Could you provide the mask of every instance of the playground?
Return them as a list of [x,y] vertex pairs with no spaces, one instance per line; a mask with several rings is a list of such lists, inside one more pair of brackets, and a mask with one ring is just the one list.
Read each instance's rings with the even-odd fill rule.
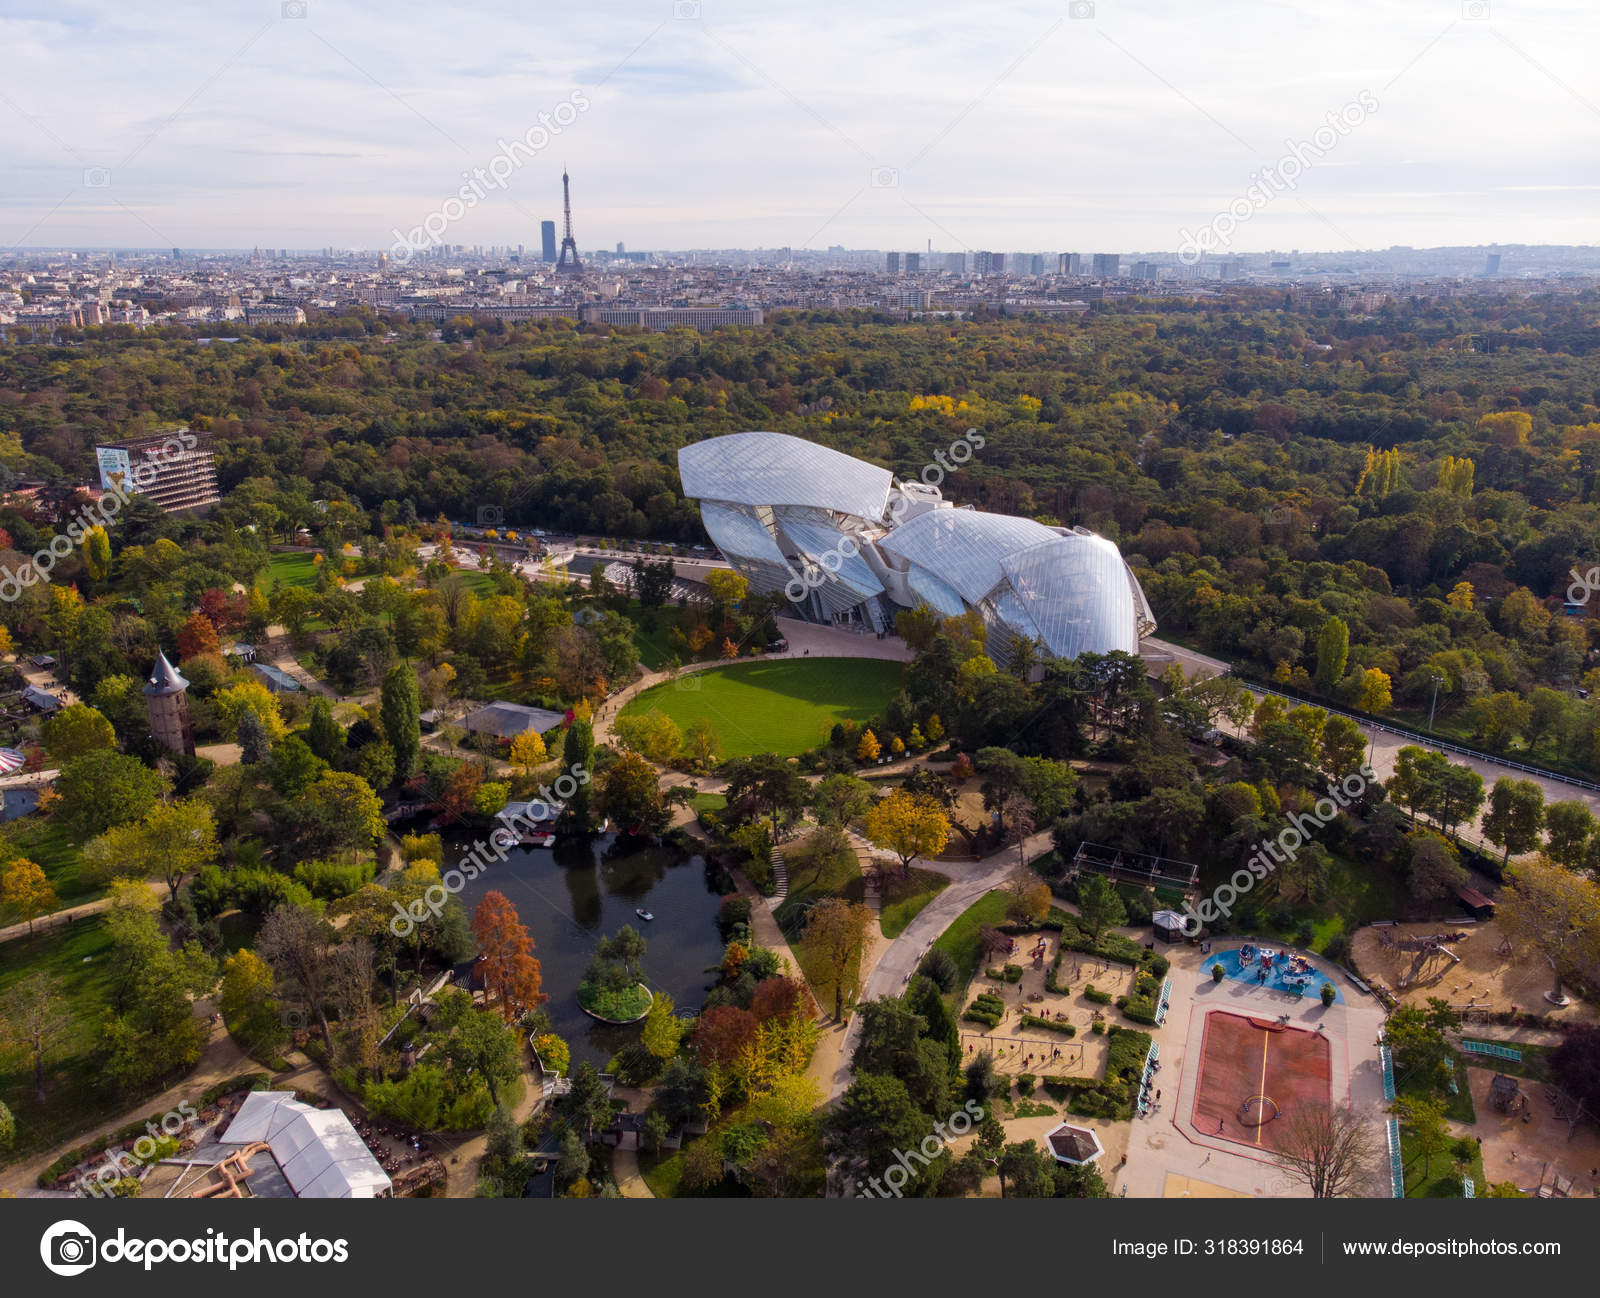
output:
[[[1092,1030],[1098,1015],[1102,1022],[1129,1024],[1114,1007],[1115,997],[1132,991],[1136,977],[1132,967],[1068,951],[1057,974],[1058,986],[1069,986],[1067,992],[1052,992],[1045,985],[1059,940],[1054,934],[1042,933],[1017,938],[1014,951],[986,958],[987,967],[999,968],[1009,962],[1022,967],[1022,980],[1014,984],[988,977],[982,968],[967,987],[962,1005],[968,1006],[985,991],[999,997],[1005,1006],[1004,1018],[993,1028],[962,1018],[958,1025],[964,1063],[985,1049],[993,1054],[996,1070],[1004,1074],[1098,1076],[1105,1070],[1108,1039]],[[1113,1003],[1099,1004],[1088,996],[1090,986]],[[1073,1027],[1073,1034],[1042,1026],[1040,1021]]]
[[1289,1025],[1281,1019],[1267,1019],[1225,1011],[1212,1011],[1206,1019],[1191,1119],[1197,1132],[1267,1150],[1279,1148],[1279,1136],[1285,1129],[1284,1120],[1300,1106],[1332,1104],[1330,1045],[1325,1035]]
[[[1553,1011],[1543,997],[1551,982],[1549,964],[1535,953],[1518,952],[1498,923],[1436,922],[1368,926],[1355,933],[1352,958],[1361,977],[1392,992],[1401,1002],[1424,1006],[1430,997],[1440,997],[1463,1014],[1520,1011],[1541,1014]],[[1557,1012],[1569,1021],[1596,1021],[1597,1012],[1590,1004],[1575,999],[1572,1005]]]

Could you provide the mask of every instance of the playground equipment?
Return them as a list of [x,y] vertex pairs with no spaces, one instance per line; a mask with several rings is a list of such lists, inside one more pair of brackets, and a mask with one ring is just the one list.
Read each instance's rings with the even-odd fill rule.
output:
[[1410,969],[1398,978],[1398,986],[1405,987],[1418,980],[1436,956],[1443,955],[1452,965],[1460,963],[1461,959],[1446,943],[1463,941],[1471,935],[1464,931],[1444,932],[1412,936],[1396,936],[1392,930],[1383,928],[1378,930],[1379,941],[1384,948],[1398,952],[1415,953],[1415,958]]

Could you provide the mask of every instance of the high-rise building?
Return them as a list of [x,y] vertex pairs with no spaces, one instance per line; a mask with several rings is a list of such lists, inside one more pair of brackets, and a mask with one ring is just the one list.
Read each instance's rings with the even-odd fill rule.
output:
[[1157,269],[1155,263],[1147,260],[1142,260],[1133,264],[1131,268],[1131,278],[1141,281],[1153,281],[1157,279]]
[[886,254],[886,272],[892,274],[897,274],[900,270],[900,254],[895,251],[891,251]]
[[1097,278],[1114,278],[1118,276],[1120,265],[1120,254],[1093,254],[1091,274]]
[[615,251],[618,256],[621,256],[625,254],[625,246],[623,241],[618,241],[616,244]]
[[1488,253],[1486,259],[1485,276],[1492,277],[1499,275],[1502,254],[1498,253]]
[[945,260],[945,272],[961,275],[966,273],[966,254],[962,252],[946,253]]
[[197,436],[184,427],[171,434],[152,436],[96,446],[101,488],[145,496],[165,512],[204,511],[221,501],[216,472],[208,436]]
[[542,261],[546,263],[554,263],[557,259],[556,227],[554,221],[547,220],[541,222],[540,227],[541,237]]
[[1045,259],[1043,254],[1032,254],[1028,259],[1027,263],[1029,270],[1027,272],[1033,275],[1040,275],[1044,273],[1044,269]]
[[1082,275],[1082,255],[1075,253],[1063,253],[1058,255],[1057,264],[1057,273],[1069,275]]
[[908,274],[920,273],[921,270],[922,254],[915,252],[908,252],[905,256],[905,269]]
[[1005,264],[1005,254],[985,251],[978,251],[973,254],[973,269],[975,274],[998,274],[1003,273]]

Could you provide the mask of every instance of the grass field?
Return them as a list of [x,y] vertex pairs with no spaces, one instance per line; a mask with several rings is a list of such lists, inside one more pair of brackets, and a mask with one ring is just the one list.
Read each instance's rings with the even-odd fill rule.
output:
[[898,882],[882,900],[880,919],[881,931],[886,938],[896,938],[924,907],[950,883],[949,877],[930,870],[912,868],[905,879]]
[[985,894],[955,920],[934,944],[934,949],[946,951],[955,961],[959,971],[955,992],[946,1000],[952,1002],[960,1001],[980,961],[979,930],[985,924],[998,925],[1006,921],[1008,897],[1004,890],[996,890]]
[[276,585],[312,587],[315,576],[315,555],[311,552],[275,552],[270,555],[268,565],[256,579],[256,588],[263,594],[269,596]]
[[16,857],[24,857],[38,864],[55,890],[61,908],[91,899],[105,892],[104,885],[88,877],[75,836],[67,829],[42,815],[34,814],[0,828],[0,848],[8,861]]
[[73,922],[68,928],[0,944],[0,995],[28,975],[39,971],[60,980],[69,1021],[55,1049],[46,1059],[46,1103],[36,1104],[30,1062],[21,1052],[0,1054],[0,1097],[11,1109],[16,1119],[17,1139],[7,1154],[15,1158],[50,1146],[89,1124],[108,1106],[120,1107],[128,1096],[106,1096],[98,1090],[99,1076],[92,1062],[101,1015],[108,1002],[111,981],[110,942],[102,916],[95,916]]
[[623,715],[642,715],[656,708],[682,727],[703,719],[717,731],[725,757],[747,756],[758,753],[797,754],[824,743],[834,723],[845,720],[864,722],[881,712],[900,685],[903,668],[897,663],[866,659],[787,659],[780,661],[747,663],[692,673],[646,690],[623,709]]

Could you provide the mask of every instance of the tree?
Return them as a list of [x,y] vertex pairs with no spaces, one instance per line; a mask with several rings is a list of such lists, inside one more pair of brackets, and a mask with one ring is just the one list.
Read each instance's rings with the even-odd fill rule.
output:
[[228,1030],[252,1053],[275,1054],[287,1036],[279,1003],[274,995],[274,976],[272,968],[252,950],[243,949],[230,956],[224,964],[219,1006]]
[[749,584],[746,578],[730,569],[712,569],[706,573],[705,580],[714,602],[722,606],[733,606],[745,599],[749,589]]
[[406,779],[416,770],[420,752],[420,698],[417,677],[409,663],[401,662],[392,667],[385,676],[381,687],[380,718],[385,735],[394,751],[396,779]]
[[[292,802],[302,797],[328,767],[328,763],[318,756],[299,735],[291,734],[272,749],[267,773],[269,783],[279,796]],[[241,740],[246,728],[254,723],[253,714],[246,714],[241,724]]]
[[1342,715],[1329,716],[1323,727],[1319,744],[1319,752],[1322,769],[1337,779],[1358,770],[1367,748],[1367,740],[1359,725],[1353,720]]
[[1561,986],[1566,979],[1593,979],[1600,964],[1600,884],[1543,862],[1520,862],[1507,874],[1511,885],[1500,894],[1498,912],[1499,922],[1515,943],[1536,949],[1550,964],[1554,977],[1553,987],[1546,998],[1557,1005],[1568,1003]]
[[903,1081],[896,1077],[877,1073],[859,1073],[826,1119],[828,1148],[861,1183],[869,1185],[879,1194],[915,1190],[925,1172],[919,1167],[909,1174],[906,1184],[885,1189],[880,1180],[892,1167],[902,1166],[894,1156],[898,1150],[916,1150],[932,1129],[932,1119],[916,1104]]
[[1542,788],[1533,781],[1501,776],[1495,783],[1489,795],[1489,807],[1483,819],[1483,832],[1488,841],[1504,848],[1503,865],[1509,863],[1510,855],[1530,852],[1538,846],[1544,821],[1544,796]]
[[282,905],[271,911],[264,921],[256,943],[256,950],[273,968],[281,988],[297,1000],[319,1023],[325,1044],[332,1044],[326,1012],[333,978],[333,930],[321,917],[311,910],[295,905]]
[[298,801],[285,808],[283,818],[304,856],[318,857],[342,851],[368,852],[384,830],[381,801],[362,777],[351,773],[328,770],[323,772]]
[[592,771],[594,763],[594,746],[592,725],[585,720],[574,720],[568,727],[563,746],[563,764],[578,786],[567,800],[561,819],[578,833],[588,833],[592,822],[591,802],[592,797],[588,781],[580,777],[580,772],[586,774]]
[[241,750],[241,763],[247,766],[257,766],[267,763],[273,751],[271,736],[255,712],[247,710],[240,714],[236,737]]
[[1585,803],[1574,799],[1548,804],[1545,809],[1546,856],[1554,863],[1570,870],[1592,870],[1600,866],[1600,824]]
[[1325,695],[1331,694],[1338,683],[1343,679],[1349,650],[1349,627],[1340,617],[1330,617],[1324,622],[1318,637],[1316,675],[1316,681],[1319,692]]
[[165,791],[168,784],[160,774],[133,757],[107,750],[93,750],[63,763],[54,788],[59,800],[57,816],[81,838],[91,838],[114,826],[136,820],[145,815]]
[[808,914],[804,930],[804,941],[817,952],[834,988],[834,1018],[842,1021],[845,992],[854,990],[859,966],[859,957],[867,935],[877,923],[874,913],[865,904],[848,902],[840,898],[829,897],[815,905]]
[[873,804],[874,792],[870,784],[849,773],[835,773],[824,777],[815,787],[812,802],[819,823],[833,825],[847,825],[865,814]]
[[1370,1121],[1360,1117],[1348,1106],[1335,1108],[1318,1102],[1293,1106],[1288,1114],[1280,1118],[1279,1147],[1270,1155],[1273,1161],[1306,1184],[1314,1198],[1360,1197],[1374,1173],[1377,1149]]
[[663,1060],[672,1058],[676,1053],[685,1027],[675,1016],[673,999],[664,992],[656,992],[643,1026],[641,1037],[642,1043],[653,1057]]
[[600,808],[622,832],[658,834],[666,827],[670,815],[662,800],[659,778],[655,770],[645,758],[634,752],[624,752],[600,778]]
[[1102,875],[1089,874],[1081,877],[1078,889],[1078,906],[1080,919],[1093,942],[1097,944],[1106,928],[1119,926],[1127,922],[1127,913],[1121,898],[1113,884]]
[[259,680],[246,680],[229,686],[212,696],[219,726],[225,738],[238,739],[241,719],[245,713],[253,713],[272,744],[284,738],[286,730],[276,697]]
[[1050,909],[1051,897],[1049,886],[1041,880],[1026,874],[1019,874],[1009,884],[1007,892],[1007,918],[1015,923],[1022,924],[1036,923],[1045,918]]
[[472,1008],[469,1001],[442,1046],[444,1055],[456,1070],[483,1078],[494,1106],[515,1104],[522,1092],[520,1061],[521,1036],[510,1024],[491,1013]]
[[36,1101],[43,1105],[45,1098],[45,1068],[47,1062],[72,1029],[73,1019],[67,1007],[64,984],[54,975],[38,972],[26,976],[0,995],[0,1040],[9,1047],[25,1054],[32,1066]]
[[769,753],[731,762],[725,796],[731,809],[745,804],[757,814],[769,818],[772,842],[781,841],[783,822],[799,816],[811,797],[810,785],[795,765],[787,759]]
[[116,749],[117,741],[116,733],[110,721],[96,709],[80,703],[74,703],[67,706],[44,723],[41,729],[41,741],[52,759],[59,763],[92,751]]
[[471,927],[482,954],[480,965],[486,990],[500,1000],[501,1013],[509,1021],[544,1001],[540,962],[533,957],[534,941],[520,921],[516,909],[501,892],[490,890],[474,910]]
[[942,851],[948,842],[950,825],[944,809],[935,799],[926,795],[909,794],[902,790],[893,790],[866,813],[864,824],[865,835],[872,844],[894,853],[904,870],[918,856],[932,857]]
[[520,767],[524,776],[531,775],[533,768],[547,760],[547,750],[542,736],[532,727],[515,735],[509,744],[508,758],[514,764]]
[[1444,1102],[1439,1097],[1410,1095],[1395,1100],[1392,1110],[1410,1130],[1412,1146],[1424,1162],[1422,1177],[1426,1181],[1431,1170],[1431,1158],[1445,1149],[1450,1143],[1452,1138],[1445,1119]]
[[191,615],[179,630],[177,637],[177,648],[181,661],[220,652],[220,644],[216,628],[206,615],[197,611]]
[[1400,1076],[1416,1086],[1435,1092],[1442,1091],[1449,1083],[1453,1075],[1452,1054],[1445,1033],[1459,1025],[1459,1018],[1442,999],[1429,997],[1427,1009],[1409,1004],[1398,1007],[1385,1024],[1385,1039],[1393,1054]]
[[1575,1025],[1568,1026],[1560,1043],[1549,1056],[1548,1063],[1551,1075],[1568,1094],[1582,1103],[1591,1117],[1600,1112],[1600,1029],[1593,1025]]
[[1353,704],[1358,710],[1374,715],[1380,715],[1388,711],[1393,701],[1391,677],[1379,668],[1367,668],[1361,675]]
[[1006,1144],[995,1161],[1000,1180],[1002,1197],[1052,1197],[1054,1189],[1051,1160],[1047,1159],[1038,1143],[1032,1139]]
[[26,858],[17,858],[0,867],[0,904],[10,913],[27,921],[31,938],[35,919],[56,909],[58,902],[57,894],[39,865]]
[[218,850],[214,820],[210,806],[199,798],[156,806],[139,822],[110,829],[85,847],[84,856],[102,878],[160,878],[167,884],[170,899],[175,902],[183,880],[214,860]]
[[857,744],[856,755],[858,761],[865,763],[876,762],[881,753],[881,744],[870,728],[863,731]]
[[1417,832],[1411,838],[1410,888],[1413,899],[1425,902],[1450,896],[1456,888],[1464,886],[1469,881],[1469,874],[1459,863],[1454,849],[1441,837],[1424,832]]

